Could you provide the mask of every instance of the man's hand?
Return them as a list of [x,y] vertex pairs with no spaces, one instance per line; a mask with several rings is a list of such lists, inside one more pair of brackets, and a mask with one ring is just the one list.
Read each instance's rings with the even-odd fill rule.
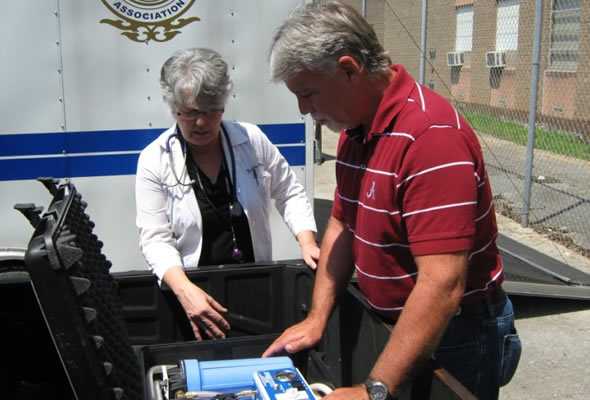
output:
[[312,347],[318,343],[321,338],[324,328],[324,326],[318,321],[311,317],[309,317],[297,324],[292,326],[283,332],[281,336],[274,341],[265,351],[261,357],[267,357],[285,351],[289,353],[295,353],[308,348]]
[[328,395],[322,398],[322,400],[370,400],[366,389],[364,385],[358,385],[353,387],[348,387],[338,388]]

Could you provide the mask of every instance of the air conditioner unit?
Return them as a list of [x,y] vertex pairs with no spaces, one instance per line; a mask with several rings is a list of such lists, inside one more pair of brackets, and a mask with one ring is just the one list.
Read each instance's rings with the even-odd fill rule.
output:
[[450,67],[455,67],[462,66],[464,63],[464,53],[462,52],[448,52],[447,55],[447,65]]
[[486,66],[489,68],[500,68],[505,66],[506,64],[506,59],[505,52],[499,51],[492,51],[486,53]]

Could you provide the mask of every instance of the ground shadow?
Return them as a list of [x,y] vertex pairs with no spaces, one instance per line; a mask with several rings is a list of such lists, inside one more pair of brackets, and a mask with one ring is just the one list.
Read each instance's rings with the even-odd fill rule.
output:
[[516,319],[524,319],[550,315],[554,315],[580,311],[590,309],[590,301],[584,300],[561,299],[523,296],[509,295],[514,305]]

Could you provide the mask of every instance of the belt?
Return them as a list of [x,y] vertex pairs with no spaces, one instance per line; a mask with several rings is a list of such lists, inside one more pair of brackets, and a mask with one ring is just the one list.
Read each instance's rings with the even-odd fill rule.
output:
[[496,314],[499,307],[503,307],[506,301],[507,297],[502,287],[499,286],[488,290],[484,295],[477,299],[468,303],[461,304],[456,315],[480,315],[487,314],[492,317]]

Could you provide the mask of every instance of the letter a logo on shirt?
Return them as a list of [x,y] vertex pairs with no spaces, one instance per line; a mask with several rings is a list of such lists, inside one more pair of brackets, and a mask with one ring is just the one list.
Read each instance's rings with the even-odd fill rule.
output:
[[369,190],[366,194],[367,198],[370,198],[375,199],[375,190],[376,182],[374,181],[372,181],[371,186]]

